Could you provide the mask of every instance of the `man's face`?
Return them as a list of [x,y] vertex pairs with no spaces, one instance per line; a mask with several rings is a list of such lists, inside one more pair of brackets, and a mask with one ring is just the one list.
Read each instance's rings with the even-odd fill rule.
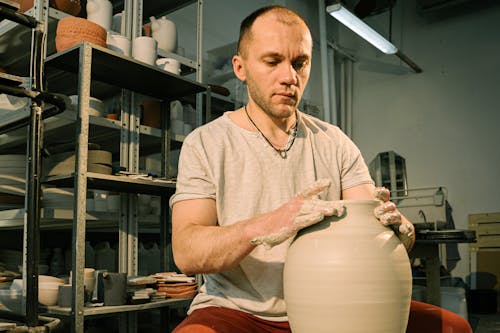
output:
[[256,19],[251,29],[250,39],[248,37],[242,47],[242,54],[238,55],[233,62],[236,75],[242,80],[246,81],[248,88],[249,99],[256,103],[262,110],[272,117],[285,118],[293,114],[299,103],[310,75],[312,46],[312,38],[306,25],[296,17],[285,17],[285,22],[281,21],[274,13],[268,13]]

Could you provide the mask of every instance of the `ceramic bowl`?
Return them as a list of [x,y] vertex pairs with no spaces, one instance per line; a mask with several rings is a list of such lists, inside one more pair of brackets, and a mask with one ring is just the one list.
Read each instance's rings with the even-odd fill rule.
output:
[[95,23],[83,18],[69,16],[59,20],[56,31],[56,50],[59,52],[85,41],[104,47],[106,47],[106,40],[107,34],[106,30],[96,23]]
[[53,276],[45,275],[39,275],[39,284],[46,283],[60,283],[58,284],[64,283],[64,280]]
[[57,304],[58,296],[59,285],[61,285],[65,283],[57,282],[41,282],[43,283],[39,283],[39,287],[38,300],[40,304],[48,306],[56,305]]

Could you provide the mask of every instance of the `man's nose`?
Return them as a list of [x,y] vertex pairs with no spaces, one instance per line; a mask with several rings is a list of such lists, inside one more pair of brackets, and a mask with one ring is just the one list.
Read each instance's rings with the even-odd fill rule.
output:
[[281,83],[289,85],[296,85],[298,81],[297,71],[295,69],[291,63],[289,63],[283,62],[281,67],[280,70],[280,77]]

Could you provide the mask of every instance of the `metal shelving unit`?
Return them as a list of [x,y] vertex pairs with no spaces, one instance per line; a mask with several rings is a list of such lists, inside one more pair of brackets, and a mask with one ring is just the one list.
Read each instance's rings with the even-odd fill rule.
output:
[[[48,69],[62,70],[78,74],[79,108],[77,113],[76,140],[76,170],[73,174],[46,178],[45,183],[58,186],[70,186],[75,187],[73,229],[73,269],[72,282],[74,295],[71,316],[74,331],[82,331],[84,320],[88,310],[84,307],[83,280],[84,258],[83,252],[85,244],[86,224],[87,215],[85,202],[87,189],[105,189],[125,193],[143,193],[160,195],[162,203],[162,221],[168,221],[168,211],[166,204],[175,184],[171,182],[150,180],[132,179],[122,176],[105,175],[87,172],[89,129],[90,124],[87,109],[81,105],[88,105],[92,80],[96,80],[112,85],[118,85],[122,88],[165,100],[179,98],[185,95],[201,93],[209,89],[205,85],[176,76],[120,55],[106,49],[87,43],[83,43],[65,51],[48,57],[45,63]],[[137,260],[135,255],[137,247],[137,221],[133,212],[120,221],[119,231],[120,235],[120,259],[119,270],[132,275],[137,272]],[[141,130],[137,127],[125,129],[126,132],[136,131],[135,135],[129,135],[129,140],[133,140]],[[129,211],[135,205],[129,201],[123,205],[124,211]],[[165,227],[161,228],[161,238],[165,239],[168,233]],[[144,81],[133,80],[140,74]],[[129,141],[129,146],[137,145],[137,142]],[[108,313],[105,308],[99,313]],[[132,324],[127,329],[131,329]]]
[[[175,190],[175,182],[131,178],[87,172],[88,143],[90,137],[110,138],[105,140],[120,156],[120,164],[126,167],[128,171],[137,172],[139,152],[142,148],[151,145],[163,153],[163,164],[167,163],[170,141],[182,143],[184,136],[170,136],[167,129],[169,117],[164,117],[163,130],[142,125],[136,106],[136,94],[146,95],[166,102],[190,96],[188,100],[197,99],[197,107],[201,108],[201,92],[210,100],[210,87],[201,83],[201,29],[197,29],[197,60],[192,60],[160,49],[159,56],[176,58],[182,63],[183,74],[196,72],[196,81],[172,74],[101,47],[86,42],[59,53],[55,53],[54,39],[47,38],[43,56],[47,83],[50,90],[68,95],[79,93],[78,110],[65,112],[44,122],[46,142],[56,141],[64,133],[76,133],[75,172],[71,174],[48,177],[42,180],[45,186],[71,187],[75,188],[73,210],[42,208],[37,219],[38,230],[72,229],[72,273],[73,296],[71,308],[49,307],[37,307],[37,298],[32,302],[31,317],[41,312],[70,318],[72,332],[83,332],[85,317],[112,314],[120,316],[119,330],[133,332],[137,330],[136,311],[186,305],[190,299],[174,299],[137,305],[90,308],[84,307],[83,273],[85,262],[85,238],[87,230],[103,230],[107,228],[119,234],[119,271],[133,275],[137,273],[137,248],[139,227],[137,212],[137,193],[160,195],[162,204],[159,227],[162,263],[166,262],[165,253],[168,236],[168,198]],[[202,0],[172,1],[124,0],[121,7],[128,13],[124,17],[126,37],[133,38],[141,34],[143,12],[147,18],[154,14],[165,14],[197,2],[198,28],[202,25]],[[86,197],[87,189],[100,189],[121,192],[121,214],[86,212]],[[87,107],[91,92],[101,99],[117,94],[122,95],[122,112],[120,121],[89,116]],[[54,36],[58,20],[69,15],[49,7],[48,0],[35,0],[34,7],[24,14],[40,19],[48,35]],[[25,229],[24,217],[25,209],[0,212],[0,229]],[[30,64],[30,49],[15,45],[4,63],[12,69],[21,68]],[[19,24],[0,20],[0,40],[8,40],[20,34]],[[0,151],[15,150],[25,144],[26,137],[0,138]],[[12,119],[0,119],[1,126],[15,122],[30,114],[28,109]],[[141,220],[141,227],[158,226],[158,215]],[[120,8],[120,2],[112,0],[115,10]],[[32,232],[24,230],[28,237]],[[203,107],[210,108],[209,102]],[[38,262],[35,256],[33,264]]]

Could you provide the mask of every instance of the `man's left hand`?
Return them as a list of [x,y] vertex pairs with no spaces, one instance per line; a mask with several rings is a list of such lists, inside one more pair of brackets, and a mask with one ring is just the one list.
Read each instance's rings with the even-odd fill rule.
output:
[[413,224],[403,217],[397,209],[395,204],[390,201],[390,191],[383,187],[375,187],[375,197],[382,202],[378,207],[375,208],[374,213],[377,219],[385,226],[394,226],[396,233],[409,252],[412,247],[414,242],[414,228]]

